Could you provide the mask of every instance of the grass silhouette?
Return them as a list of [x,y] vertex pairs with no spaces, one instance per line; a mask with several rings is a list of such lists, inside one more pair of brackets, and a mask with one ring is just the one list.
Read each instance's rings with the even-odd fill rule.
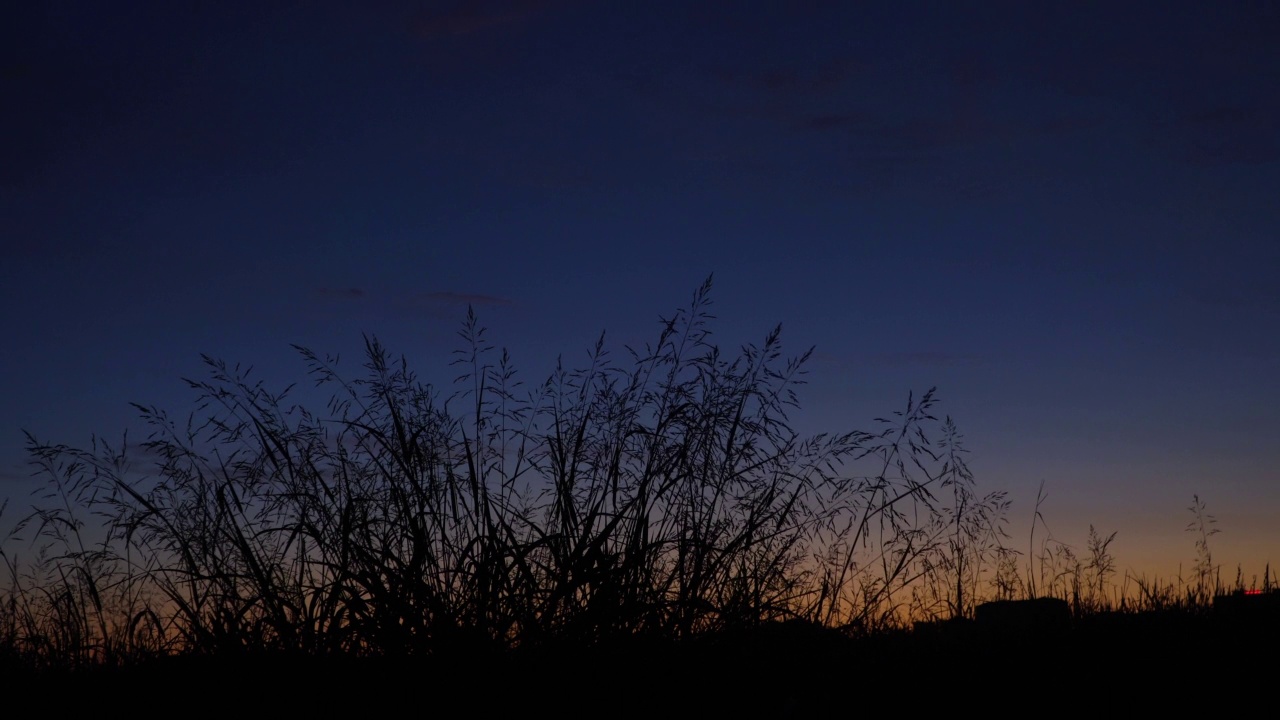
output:
[[[200,661],[281,670],[281,657],[311,684],[326,673],[370,682],[425,666],[436,681],[458,683],[516,662],[527,684],[575,681],[578,695],[635,692],[626,684],[651,674],[711,673],[729,696],[769,685],[778,712],[807,701],[800,688],[872,653],[884,659],[920,652],[996,660],[1039,639],[1035,632],[993,640],[971,621],[983,600],[1053,597],[1067,601],[1091,647],[1106,646],[1100,618],[1167,610],[1202,617],[1222,589],[1209,550],[1213,520],[1195,498],[1196,575],[1190,582],[1162,583],[1127,576],[1116,592],[1110,536],[1090,530],[1086,559],[1044,536],[1036,553],[1034,524],[1026,574],[1004,540],[1005,494],[978,495],[955,422],[935,417],[935,393],[914,397],[874,430],[801,437],[788,425],[809,354],[784,358],[779,328],[731,358],[710,341],[710,278],[686,308],[665,319],[654,343],[615,363],[602,335],[584,368],[557,367],[543,382],[525,385],[507,353],[492,347],[473,312],[464,321],[451,393],[425,383],[373,338],[366,338],[365,375],[348,381],[332,359],[298,347],[312,381],[332,394],[320,415],[253,381],[250,372],[207,357],[208,379],[187,381],[197,398],[190,416],[177,420],[158,407],[135,406],[154,432],[141,447],[95,441],[86,450],[27,439],[30,458],[47,485],[40,508],[18,521],[2,551],[10,582],[0,593],[0,669],[41,672],[145,666],[162,678],[170,666],[186,677]],[[140,468],[130,454],[141,450],[151,465]]]

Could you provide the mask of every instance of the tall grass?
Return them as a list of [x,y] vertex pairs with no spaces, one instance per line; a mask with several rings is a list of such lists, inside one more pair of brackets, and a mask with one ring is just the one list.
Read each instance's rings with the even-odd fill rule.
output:
[[[39,508],[18,522],[2,551],[9,583],[0,593],[0,652],[40,666],[112,664],[150,655],[271,651],[316,655],[420,655],[519,647],[584,646],[638,636],[673,639],[797,618],[831,626],[876,629],[913,617],[969,616],[992,582],[1019,593],[1006,571],[1015,556],[1003,546],[1004,493],[978,494],[956,423],[936,417],[934,391],[915,397],[873,429],[801,437],[789,425],[810,354],[784,357],[779,328],[730,356],[711,341],[709,279],[686,308],[663,320],[653,345],[625,351],[619,363],[601,335],[583,368],[558,366],[543,380],[526,384],[507,353],[492,346],[474,313],[467,313],[448,391],[425,382],[374,338],[366,338],[363,375],[348,380],[334,359],[298,347],[309,378],[331,396],[322,412],[291,402],[291,388],[274,393],[239,367],[206,357],[207,378],[187,381],[195,396],[194,410],[179,419],[154,406],[135,406],[152,431],[142,445],[93,443],[86,450],[27,438],[33,466],[47,484]],[[1090,579],[1080,589],[1097,598],[1113,568],[1106,550],[1114,534],[1091,545]]]

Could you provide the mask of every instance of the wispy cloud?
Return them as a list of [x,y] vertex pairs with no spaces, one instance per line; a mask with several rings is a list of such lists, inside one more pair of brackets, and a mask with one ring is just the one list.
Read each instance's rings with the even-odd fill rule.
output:
[[557,4],[556,0],[466,0],[446,10],[435,12],[426,12],[414,18],[413,29],[418,36],[429,39],[438,37],[471,35],[503,26],[521,23]]
[[459,318],[459,310],[468,307],[508,307],[515,304],[510,298],[482,293],[451,291],[408,292],[403,291],[369,292],[358,286],[342,287],[325,287],[313,291],[310,302],[313,311],[328,315],[335,312],[383,315],[399,317],[419,317],[424,316],[452,319]]
[[895,352],[837,354],[819,351],[815,353],[814,358],[818,363],[843,367],[855,366],[860,367],[870,366],[889,367],[945,367],[983,363],[990,359],[979,354],[960,353],[937,350]]
[[1239,310],[1248,308],[1271,307],[1280,304],[1280,289],[1268,280],[1242,279],[1227,281],[1205,281],[1183,284],[1178,289],[1178,295],[1197,304],[1233,310]]
[[448,291],[435,291],[431,292],[406,294],[392,299],[391,307],[393,314],[406,317],[416,317],[425,316],[443,319],[458,320],[462,309],[468,307],[508,307],[514,304],[510,299],[485,294]]
[[740,87],[775,94],[823,94],[835,91],[852,78],[864,71],[867,66],[862,60],[851,57],[842,57],[809,64],[803,66],[745,70],[721,69],[715,75],[722,83],[734,87]]
[[1280,140],[1275,129],[1280,126],[1280,106],[1220,106],[1182,114],[1174,118],[1152,121],[1151,126],[1161,140],[1172,147],[1179,156],[1189,163],[1201,166],[1213,166],[1237,163],[1248,164],[1275,162],[1280,159]]
[[799,119],[795,123],[798,128],[810,130],[821,131],[865,127],[869,124],[869,118],[863,113],[827,113],[807,116]]
[[432,303],[451,305],[505,306],[513,304],[510,299],[483,294],[469,293],[461,293],[449,291],[425,293],[419,296],[421,300]]
[[322,287],[317,290],[317,294],[322,298],[340,300],[355,300],[364,298],[366,294],[364,290],[358,287],[338,288]]
[[970,354],[939,351],[918,351],[912,352],[885,353],[869,356],[872,360],[881,364],[896,366],[926,366],[933,367],[950,366],[980,362],[984,360],[982,356]]
[[[0,467],[0,487],[11,486],[22,484],[31,484],[33,481],[31,468],[16,464],[10,467]],[[0,496],[0,504],[4,500],[3,496]]]

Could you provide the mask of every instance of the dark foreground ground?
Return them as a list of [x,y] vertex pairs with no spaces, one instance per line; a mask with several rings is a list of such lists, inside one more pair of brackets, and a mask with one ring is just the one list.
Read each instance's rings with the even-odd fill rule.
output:
[[413,659],[326,659],[262,656],[172,658],[123,669],[51,673],[10,667],[0,678],[9,710],[22,697],[47,710],[105,713],[111,716],[260,716],[318,716],[489,717],[495,713],[561,717],[726,717],[910,717],[940,713],[1002,717],[1114,716],[1123,712],[1199,713],[1274,716],[1280,697],[1279,623],[1249,619],[1194,615],[1127,614],[1098,616],[1051,628],[985,627],[972,623],[948,623],[858,638],[799,624],[778,625],[677,645],[631,641],[605,648],[548,650],[500,655],[460,651],[448,657]]

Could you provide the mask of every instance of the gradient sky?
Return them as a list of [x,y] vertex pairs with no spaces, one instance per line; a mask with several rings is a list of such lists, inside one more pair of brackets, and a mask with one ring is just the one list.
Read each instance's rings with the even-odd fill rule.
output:
[[1025,550],[1038,486],[1049,494],[1041,510],[1055,536],[1081,550],[1089,525],[1112,532],[1120,570],[1166,577],[1196,557],[1187,508],[1197,493],[1219,521],[1212,548],[1231,579],[1239,562],[1247,578],[1280,556],[1280,44],[1278,3],[970,3],[462,1],[403,3],[33,3],[7,11],[0,51],[0,304],[0,496],[28,503],[23,428],[42,440],[78,444],[138,427],[131,400],[185,413],[193,397],[179,378],[202,377],[201,352],[250,365],[271,385],[305,380],[293,343],[341,355],[356,376],[364,331],[406,355],[424,378],[447,384],[456,330],[470,303],[532,383],[546,377],[558,353],[577,365],[603,329],[617,350],[656,337],[659,317],[686,305],[698,283],[714,272],[715,336],[726,349],[761,339],[779,321],[792,351],[817,346],[796,426],[805,431],[865,429],[931,385],[965,434],[980,489],[1011,493],[1010,545]]

